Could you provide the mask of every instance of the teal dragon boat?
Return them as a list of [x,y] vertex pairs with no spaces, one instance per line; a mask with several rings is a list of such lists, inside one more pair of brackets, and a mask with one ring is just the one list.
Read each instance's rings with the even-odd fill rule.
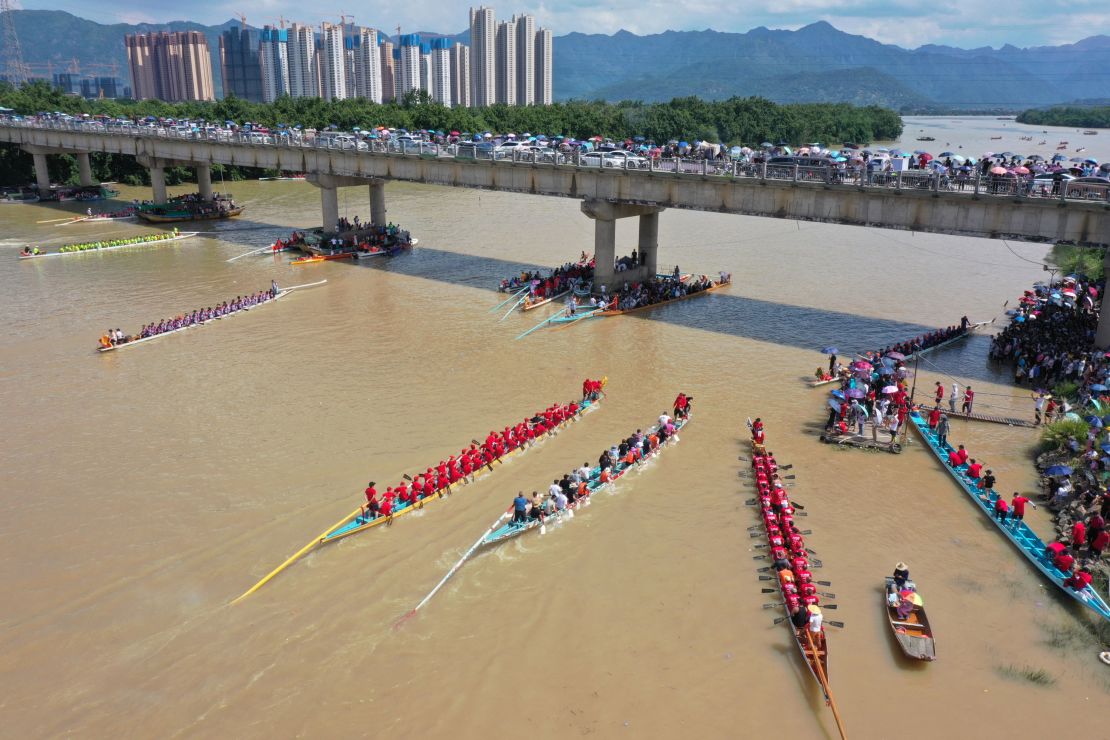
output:
[[1022,521],[1011,520],[1005,525],[993,516],[993,506],[997,493],[988,501],[980,498],[978,488],[966,474],[967,464],[952,469],[947,463],[948,455],[953,449],[949,443],[941,444],[922,416],[915,412],[909,418],[915,428],[944,467],[954,478],[977,506],[1030,561],[1047,578],[1066,594],[1104,618],[1110,621],[1110,606],[1090,585],[1079,591],[1063,584],[1069,575],[1054,566],[1046,555],[1046,544]]
[[[600,479],[601,471],[599,467],[592,468],[587,485],[587,493],[568,505],[566,509],[540,519],[529,519],[523,524],[506,523],[513,510],[512,506],[495,521],[455,564],[434,588],[409,612],[394,625],[399,626],[414,615],[431,600],[442,587],[476,551],[517,537],[538,527],[543,532],[547,522],[573,518],[573,511],[589,504],[594,494],[612,485],[631,469],[639,466],[643,461],[632,464],[618,463],[610,480],[604,483]],[[656,456],[673,440],[677,443],[679,439],[677,435],[689,421],[690,417],[680,420],[675,420],[675,432],[668,440],[657,447],[646,460]],[[658,431],[658,425],[652,427],[648,434]]]

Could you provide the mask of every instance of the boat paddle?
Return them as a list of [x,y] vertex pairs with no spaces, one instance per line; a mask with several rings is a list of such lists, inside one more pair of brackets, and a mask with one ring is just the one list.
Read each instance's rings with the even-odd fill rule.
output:
[[515,339],[519,340],[537,330],[565,313],[567,309],[562,309],[525,332],[517,336]]
[[526,300],[528,296],[524,295],[515,303],[512,306],[502,317],[499,321],[500,322],[504,320],[515,311],[520,304],[525,300]]
[[267,247],[261,248],[254,250],[249,251],[226,260],[228,262],[234,261],[244,257],[272,250],[272,245]]
[[530,286],[526,285],[525,287],[514,293],[507,299],[498,304],[489,310],[490,313],[494,312],[522,294],[528,291]]
[[826,702],[832,711],[842,740],[846,740],[846,734],[828,682],[824,667],[818,655],[818,650],[813,638],[813,634],[809,629],[805,629],[806,637],[810,652],[813,657],[812,664],[816,670],[817,676],[826,697]]
[[474,553],[484,542],[487,535],[498,527],[504,519],[511,515],[514,506],[510,505],[508,509],[493,522],[490,526],[466,552],[462,557],[448,572],[441,580],[413,609],[394,624],[395,629],[399,628],[406,621],[415,615],[417,611],[427,604],[442,587]]

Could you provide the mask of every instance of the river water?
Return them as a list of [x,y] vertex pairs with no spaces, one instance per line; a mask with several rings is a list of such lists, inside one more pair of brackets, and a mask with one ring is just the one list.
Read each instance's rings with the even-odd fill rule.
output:
[[[4,443],[0,528],[0,735],[11,737],[570,737],[835,737],[833,720],[761,589],[746,528],[756,522],[736,456],[747,452],[744,418],[762,416],[776,457],[791,464],[816,551],[847,628],[829,631],[831,685],[854,738],[1035,737],[1058,731],[1065,705],[1069,730],[1090,738],[1103,734],[1110,686],[1090,644],[1058,637],[1081,629],[1087,614],[1053,593],[913,439],[901,456],[833,449],[817,442],[826,394],[801,382],[823,360],[819,347],[865,350],[959,320],[1003,320],[1003,304],[1040,277],[1045,246],[669,210],[660,218],[661,264],[735,275],[728,290],[654,311],[515,337],[543,317],[493,314],[496,280],[523,267],[568,261],[592,246],[592,224],[571,200],[390,184],[388,214],[420,238],[418,249],[389,261],[290,267],[286,256],[225,260],[319,221],[319,197],[305,182],[224,184],[247,208],[243,218],[205,228],[204,237],[155,248],[20,262],[15,253],[28,240],[45,245],[147,231],[137,224],[43,224],[79,206],[2,206],[0,305],[8,328],[0,366]],[[583,377],[609,376],[606,401],[575,425],[427,511],[316,551],[239,605],[228,602],[356,505],[368,478],[384,486],[533,411],[577,395]],[[566,524],[475,556],[421,613],[399,630],[392,629],[521,490],[532,491],[659,415],[681,389],[694,396],[694,420],[675,446]],[[92,352],[107,326],[125,329],[249,291],[325,279],[329,282],[231,320],[107,356]],[[939,661],[925,667],[901,659],[883,616],[881,581],[899,559],[909,563],[936,631]],[[1031,416],[1031,401],[985,363],[986,336],[932,354],[917,383],[972,383],[983,412]],[[1033,430],[956,422],[952,436],[995,469],[1002,490],[1031,490]],[[964,118],[951,134],[978,150],[1014,122]],[[341,211],[368,217],[366,190],[341,190]],[[1006,673],[1043,668],[1056,682],[1045,688]],[[633,221],[618,224],[619,253],[631,251],[637,231]],[[954,126],[952,119],[911,119],[907,139],[920,128]],[[1036,510],[1030,524],[1048,537],[1048,518]]]

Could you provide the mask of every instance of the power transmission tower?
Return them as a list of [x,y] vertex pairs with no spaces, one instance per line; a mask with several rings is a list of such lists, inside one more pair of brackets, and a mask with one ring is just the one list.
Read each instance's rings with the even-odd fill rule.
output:
[[2,24],[2,41],[5,52],[6,62],[4,69],[10,83],[15,86],[19,86],[26,82],[29,76],[28,70],[23,61],[21,47],[14,24],[13,3],[9,0],[0,0],[0,24]]

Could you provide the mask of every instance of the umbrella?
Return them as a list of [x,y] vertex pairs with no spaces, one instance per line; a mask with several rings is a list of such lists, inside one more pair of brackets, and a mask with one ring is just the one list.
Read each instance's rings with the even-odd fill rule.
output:
[[894,351],[886,353],[886,357],[896,360],[901,361],[905,360],[905,356],[901,353]]
[[1087,417],[1086,416],[1086,421],[1093,426],[1097,428],[1102,428],[1103,424],[1102,420],[1097,416],[1092,415]]
[[839,399],[844,400],[845,398],[843,391],[837,390],[831,391],[831,395]]
[[880,376],[890,375],[894,374],[894,370],[892,368],[884,366],[879,372]]
[[901,596],[916,606],[923,606],[923,599],[916,591],[904,590],[900,594]]
[[884,387],[881,392],[884,394],[892,394],[897,392],[898,390],[897,386],[893,385],[889,385]]
[[940,157],[951,157],[958,156],[958,154],[954,152],[948,151],[944,152],[943,152],[938,155]]
[[1007,174],[1007,170],[1005,168],[998,166],[993,167],[989,170],[990,174],[997,175],[1003,175]]
[[833,399],[828,399],[828,403],[830,407],[839,413],[841,409],[841,404],[837,400]]
[[1023,166],[1019,166],[1012,171],[1017,174],[1022,175],[1026,175],[1030,173],[1029,169]]
[[859,369],[864,369],[869,370],[873,367],[871,363],[862,360],[858,360],[852,363],[851,367]]
[[846,393],[847,396],[854,399],[863,398],[867,394],[860,388],[850,388]]
[[1102,384],[1094,384],[1090,386],[1090,390],[1099,391],[1107,391],[1108,387]]
[[837,347],[833,346],[829,346],[822,349],[821,352],[825,354],[837,354],[839,351]]
[[1049,476],[1065,476],[1070,475],[1073,471],[1070,466],[1062,465],[1055,465],[1045,469],[1045,474]]
[[1108,454],[1110,454],[1110,444],[1103,444],[1101,447],[1102,451]]

